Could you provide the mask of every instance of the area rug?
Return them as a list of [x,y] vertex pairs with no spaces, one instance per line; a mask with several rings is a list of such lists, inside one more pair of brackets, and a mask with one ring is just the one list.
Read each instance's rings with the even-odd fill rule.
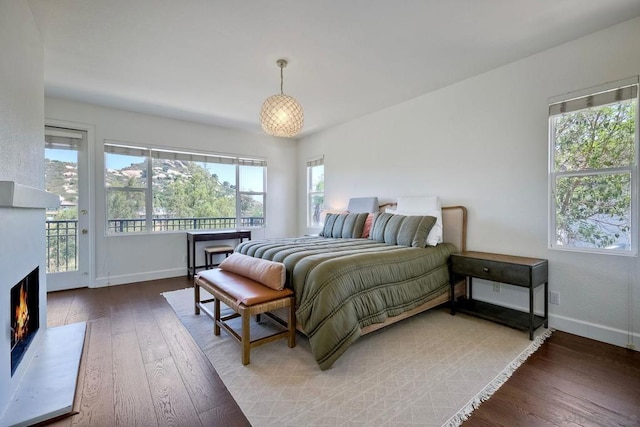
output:
[[[342,426],[351,425],[384,426],[456,426],[461,424],[481,402],[489,398],[542,343],[551,334],[551,330],[539,329],[534,341],[530,341],[527,333],[463,314],[450,315],[447,309],[434,309],[360,338],[329,370],[321,371],[312,356],[307,339],[298,332],[296,348],[290,349],[285,339],[252,349],[250,365],[241,365],[241,345],[223,330],[220,336],[213,336],[212,320],[204,314],[195,315],[193,309],[193,289],[184,289],[163,294],[193,338],[206,355],[248,419],[253,426]],[[272,328],[270,320],[263,320],[259,325],[252,320],[252,338]]]

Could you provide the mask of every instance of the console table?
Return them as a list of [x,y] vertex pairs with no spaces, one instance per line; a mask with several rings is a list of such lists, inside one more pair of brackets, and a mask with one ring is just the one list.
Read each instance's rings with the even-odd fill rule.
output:
[[[456,276],[466,276],[469,286],[467,299],[458,301],[452,298],[451,313],[455,314],[456,310],[522,330],[529,331],[529,339],[533,339],[534,330],[543,325],[548,328],[548,260],[542,259],[530,258],[481,252],[467,251],[451,255],[451,286],[453,295],[453,287],[456,282]],[[480,301],[473,299],[472,277],[522,287],[529,288],[529,313]],[[534,288],[544,284],[544,316],[534,315]]]
[[239,239],[241,243],[246,238],[251,240],[251,230],[218,230],[210,231],[195,231],[187,232],[187,269],[188,277],[194,276],[197,268],[202,268],[206,266],[204,265],[197,266],[195,252],[196,246],[196,242],[205,241]]

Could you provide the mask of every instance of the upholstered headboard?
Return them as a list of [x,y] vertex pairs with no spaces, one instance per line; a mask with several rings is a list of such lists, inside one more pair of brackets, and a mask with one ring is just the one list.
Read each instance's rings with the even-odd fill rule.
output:
[[347,210],[351,213],[369,213],[378,212],[379,206],[378,197],[364,197],[360,198],[350,198]]
[[467,214],[466,208],[462,206],[448,206],[442,208],[443,234],[443,241],[451,243],[457,247],[459,251],[466,251],[466,236]]
[[[443,236],[443,241],[454,244],[459,251],[466,251],[466,240],[467,218],[467,209],[463,206],[442,206]],[[380,206],[380,211],[384,211],[385,208],[396,208],[396,203],[390,202]]]

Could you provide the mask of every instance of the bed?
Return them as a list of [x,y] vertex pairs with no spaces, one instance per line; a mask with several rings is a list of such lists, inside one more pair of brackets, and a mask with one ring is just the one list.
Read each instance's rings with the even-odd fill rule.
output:
[[[361,336],[449,301],[451,297],[448,260],[451,253],[465,250],[466,230],[466,210],[463,206],[442,207],[442,242],[434,246],[425,246],[422,226],[436,220],[430,216],[423,216],[377,213],[368,238],[362,238],[360,224],[372,215],[356,212],[328,217],[324,225],[333,220],[342,232],[327,235],[246,241],[237,246],[236,252],[255,257],[284,263],[287,272],[286,285],[295,292],[297,329],[308,337],[312,354],[322,370],[327,369]],[[407,222],[418,225],[413,236],[407,235]],[[456,295],[464,294],[465,288],[462,282],[456,289]],[[383,217],[389,223],[384,226],[379,223]],[[405,224],[392,227],[393,221]]]

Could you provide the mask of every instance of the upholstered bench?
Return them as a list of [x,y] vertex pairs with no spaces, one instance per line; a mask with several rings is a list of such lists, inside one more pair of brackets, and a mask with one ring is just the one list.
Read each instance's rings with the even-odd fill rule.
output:
[[[218,268],[202,271],[194,279],[195,315],[202,311],[214,320],[214,335],[220,335],[220,327],[224,329],[242,345],[242,362],[244,366],[250,363],[250,349],[260,345],[283,338],[288,338],[289,348],[295,347],[295,303],[293,291],[284,287],[284,265],[235,253],[224,260]],[[286,329],[252,341],[250,335],[250,319],[252,315],[258,316],[263,313]],[[213,295],[214,310],[213,314],[204,304],[213,300],[200,300],[200,287]],[[286,307],[288,314],[288,321],[286,325],[275,316],[270,316],[269,312]],[[237,317],[243,318],[240,335],[226,322]],[[221,301],[235,312],[226,316],[221,316]]]
[[205,262],[205,268],[210,269],[218,265],[213,264],[213,255],[223,254],[227,257],[234,252],[234,247],[226,245],[214,245],[210,246],[204,248]]

